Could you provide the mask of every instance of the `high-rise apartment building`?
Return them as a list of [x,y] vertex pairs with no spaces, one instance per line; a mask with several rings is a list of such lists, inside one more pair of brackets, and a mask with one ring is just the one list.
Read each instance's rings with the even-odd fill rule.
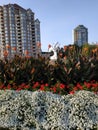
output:
[[82,46],[83,44],[88,43],[88,30],[85,26],[81,25],[77,26],[73,31],[74,39],[74,44],[79,45],[77,46]]
[[39,19],[36,19],[35,22],[35,35],[36,47],[37,54],[41,54],[41,42],[40,29],[40,23]]
[[36,56],[36,49],[35,32],[35,25],[34,14],[31,9],[27,9],[27,10],[16,4],[7,4],[9,5],[0,6],[0,54],[1,58],[6,57],[10,58],[14,56],[16,54],[22,56]]
[[36,42],[40,42],[41,43],[40,30],[40,23],[39,19],[36,19],[35,22],[35,33],[36,37],[35,40]]

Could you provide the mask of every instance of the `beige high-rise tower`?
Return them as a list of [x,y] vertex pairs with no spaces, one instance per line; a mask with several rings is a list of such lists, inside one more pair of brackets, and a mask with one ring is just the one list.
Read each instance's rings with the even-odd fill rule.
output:
[[36,48],[35,35],[35,31],[34,14],[31,9],[27,9],[27,10],[16,4],[7,4],[9,5],[0,6],[0,58],[8,57],[10,59],[12,56],[13,58],[15,54],[22,56],[36,56]]

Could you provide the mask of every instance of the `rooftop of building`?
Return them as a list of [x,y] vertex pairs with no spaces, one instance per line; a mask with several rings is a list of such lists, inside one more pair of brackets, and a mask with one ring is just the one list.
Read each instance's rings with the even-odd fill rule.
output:
[[81,28],[85,29],[83,28],[88,29],[83,25],[79,25],[74,29],[83,29]]

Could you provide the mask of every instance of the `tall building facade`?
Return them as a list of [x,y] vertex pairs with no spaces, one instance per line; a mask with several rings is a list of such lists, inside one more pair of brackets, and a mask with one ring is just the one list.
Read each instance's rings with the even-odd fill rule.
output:
[[83,44],[88,43],[88,30],[84,25],[80,25],[78,26],[73,30],[74,44],[79,45],[77,46],[82,46]]
[[34,14],[31,9],[27,9],[27,10],[16,4],[7,4],[9,5],[0,6],[0,54],[1,58],[7,57],[10,58],[17,54],[17,55],[24,56],[36,56],[36,48],[35,29],[35,25]]
[[35,22],[35,34],[36,48],[37,54],[40,54],[41,56],[41,38],[40,33],[41,35],[40,30],[40,23],[39,19],[36,19]]
[[41,43],[40,30],[40,23],[39,19],[36,19],[35,22],[35,33],[36,37],[35,38],[36,42],[40,42]]

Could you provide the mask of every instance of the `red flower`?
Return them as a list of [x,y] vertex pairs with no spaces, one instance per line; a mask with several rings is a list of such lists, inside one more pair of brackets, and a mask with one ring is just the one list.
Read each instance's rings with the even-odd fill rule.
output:
[[78,89],[83,90],[83,86],[81,86],[78,82],[77,84],[77,88],[80,88]]
[[40,83],[39,85],[39,82],[36,82],[33,86],[32,88],[36,88],[39,87]]
[[22,87],[20,88],[24,88],[26,84],[24,83],[23,82],[20,86]]
[[12,89],[16,90],[17,88],[18,87],[14,84],[12,87]]
[[3,83],[0,87],[0,89],[6,88],[5,87]]
[[77,91],[78,90],[77,86],[72,89],[75,91]]
[[47,83],[46,82],[45,87],[48,87],[50,85]]
[[68,92],[71,94],[72,94],[76,93],[73,91]]
[[24,88],[25,89],[29,89],[29,85],[25,85]]
[[11,89],[11,85],[9,83],[7,86],[7,89]]
[[60,89],[64,89],[65,87],[65,85],[64,84],[60,84]]
[[19,91],[23,89],[21,88],[17,88],[16,92],[17,91]]
[[54,85],[53,89],[52,89],[55,94],[56,91],[56,87]]
[[96,85],[94,82],[92,85],[93,88],[97,88],[98,86],[97,82]]
[[92,87],[91,86],[91,84],[86,82],[84,82],[84,85],[88,88]]
[[40,90],[43,91],[44,91],[44,85],[41,85]]

